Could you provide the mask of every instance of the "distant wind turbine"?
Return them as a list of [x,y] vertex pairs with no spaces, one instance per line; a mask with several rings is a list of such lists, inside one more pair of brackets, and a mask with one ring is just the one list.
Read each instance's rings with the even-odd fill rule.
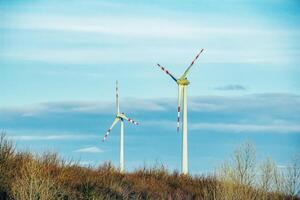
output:
[[105,141],[110,133],[112,129],[119,121],[121,122],[120,129],[120,171],[121,173],[124,172],[124,122],[122,121],[126,120],[129,122],[135,124],[133,125],[138,125],[138,122],[135,121],[130,118],[127,117],[124,113],[120,113],[119,105],[118,90],[118,81],[116,81],[116,106],[117,110],[116,117],[114,121],[109,129],[105,135],[102,141]]
[[188,172],[188,159],[187,138],[187,87],[190,83],[187,79],[187,75],[189,71],[199,57],[201,53],[202,53],[204,49],[201,49],[201,50],[197,55],[190,65],[179,79],[175,78],[171,73],[159,64],[156,65],[159,67],[175,81],[178,85],[178,107],[177,128],[177,132],[179,131],[180,123],[180,109],[181,105],[182,95],[183,93],[183,108],[182,137],[182,174],[187,174]]

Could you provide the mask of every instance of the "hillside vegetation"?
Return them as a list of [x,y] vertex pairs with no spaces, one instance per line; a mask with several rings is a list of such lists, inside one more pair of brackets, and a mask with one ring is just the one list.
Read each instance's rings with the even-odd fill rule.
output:
[[181,199],[194,199],[247,200],[258,199],[269,200],[284,199],[297,199],[296,194],[298,193],[300,172],[298,163],[293,161],[286,172],[279,171],[273,161],[268,160],[259,166],[256,166],[254,148],[248,143],[237,149],[233,155],[232,159],[226,162],[212,176],[183,176],[176,172],[170,173],[163,167],[142,168],[131,173],[122,174],[109,163],[103,165],[96,168],[88,167],[83,167],[73,162],[60,159],[57,154],[51,153],[46,153],[42,155],[35,155],[25,152],[16,152],[13,144],[2,135],[0,141],[0,199],[33,200],[70,199]]

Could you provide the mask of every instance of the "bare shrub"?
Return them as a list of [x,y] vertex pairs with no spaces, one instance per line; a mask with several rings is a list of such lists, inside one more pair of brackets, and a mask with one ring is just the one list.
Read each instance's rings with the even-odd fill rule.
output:
[[221,168],[217,171],[216,176],[200,176],[182,175],[176,171],[171,173],[162,165],[156,165],[153,167],[145,167],[137,170],[131,173],[120,173],[119,170],[110,163],[105,163],[97,168],[87,167],[83,167],[73,162],[61,159],[57,154],[48,152],[38,156],[28,152],[15,152],[13,144],[6,140],[3,135],[0,141],[0,187],[3,193],[1,194],[0,199],[12,199],[16,200],[23,199],[41,200],[62,199],[78,199],[80,200],[91,199],[95,200],[100,199],[188,199],[237,200],[248,200],[261,199],[265,200],[298,199],[294,196],[299,190],[299,162],[293,161],[284,169],[279,169],[272,160],[268,159],[257,167],[255,161],[255,148],[249,143],[239,147],[234,153],[231,159],[223,164]]
[[233,199],[255,199],[258,195],[256,190],[253,187],[256,177],[256,155],[254,145],[249,142],[246,142],[235,150],[231,160],[227,161],[219,168],[217,172],[217,176],[221,183],[218,188],[217,199],[222,199],[226,200]]
[[20,174],[16,177],[14,182],[12,185],[12,195],[14,199],[18,200],[27,199],[31,200],[35,199],[46,200],[57,199],[56,188],[56,182],[45,172],[43,168],[38,161],[32,158],[30,158],[23,161],[22,166],[20,170]]
[[269,158],[264,161],[258,166],[256,163],[255,148],[251,143],[247,142],[235,150],[231,159],[223,164],[216,172],[216,176],[220,182],[218,186],[217,199],[222,199],[226,200],[233,199],[281,199],[296,199],[296,195],[299,194],[300,182],[300,166],[299,159],[293,159],[287,167],[282,169],[277,167],[276,163]]
[[[275,177],[276,169],[277,167],[274,161],[273,161],[269,158],[268,158],[261,164],[259,168],[260,170],[260,174],[259,183],[260,189],[261,189],[265,192],[270,192],[270,191],[275,189],[275,182],[276,184]],[[279,179],[278,180],[279,182]]]
[[5,198],[9,195],[10,191],[10,187],[12,183],[12,177],[14,176],[14,172],[16,167],[14,160],[14,156],[15,148],[13,144],[5,138],[5,133],[3,130],[0,135],[0,199],[1,197]]
[[286,170],[284,174],[283,186],[284,190],[283,192],[287,195],[292,195],[290,196],[299,195],[300,193],[300,161],[299,157],[295,156],[294,156],[288,165],[287,164]]

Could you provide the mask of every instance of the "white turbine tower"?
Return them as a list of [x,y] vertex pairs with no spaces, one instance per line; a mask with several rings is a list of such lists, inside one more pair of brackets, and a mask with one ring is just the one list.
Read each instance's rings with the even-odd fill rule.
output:
[[129,122],[135,124],[133,125],[138,125],[138,122],[135,121],[130,118],[127,117],[124,113],[120,113],[119,105],[118,92],[118,81],[116,81],[116,106],[117,110],[116,117],[114,121],[109,129],[105,135],[102,141],[105,141],[110,133],[112,129],[119,121],[121,122],[120,127],[120,172],[123,173],[124,171],[124,122],[122,121],[126,120]]
[[182,133],[182,174],[187,174],[188,172],[188,158],[187,137],[187,87],[190,83],[187,79],[187,75],[190,69],[203,51],[205,49],[201,49],[201,50],[197,55],[190,65],[179,79],[175,78],[171,73],[159,64],[156,65],[159,67],[175,81],[178,85],[178,107],[177,128],[177,132],[179,131],[180,123],[180,111],[182,96],[183,94],[183,112]]

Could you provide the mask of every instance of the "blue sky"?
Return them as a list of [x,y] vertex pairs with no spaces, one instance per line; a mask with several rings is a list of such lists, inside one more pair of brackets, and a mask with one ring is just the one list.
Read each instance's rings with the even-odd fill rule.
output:
[[211,170],[228,157],[234,148],[243,141],[250,140],[256,144],[259,158],[271,157],[281,165],[285,165],[289,157],[300,150],[300,67],[300,30],[299,17],[300,4],[295,0],[275,0],[245,1],[237,0],[215,1],[153,1],[149,2],[77,0],[73,1],[0,1],[0,92],[0,127],[6,130],[8,136],[15,140],[19,149],[28,149],[38,152],[49,150],[57,151],[64,156],[79,159],[84,163],[98,164],[108,160],[118,164],[118,128],[114,129],[106,144],[100,141],[114,118],[115,80],[119,80],[121,108],[130,116],[142,124],[138,127],[125,124],[125,161],[129,170],[147,163],[161,162],[171,169],[180,169],[180,134],[176,133],[176,112],[177,86],[155,66],[157,62],[163,65],[178,78],[202,47],[205,50],[189,74],[190,85],[188,89],[189,99],[189,147],[190,169],[194,174]]

